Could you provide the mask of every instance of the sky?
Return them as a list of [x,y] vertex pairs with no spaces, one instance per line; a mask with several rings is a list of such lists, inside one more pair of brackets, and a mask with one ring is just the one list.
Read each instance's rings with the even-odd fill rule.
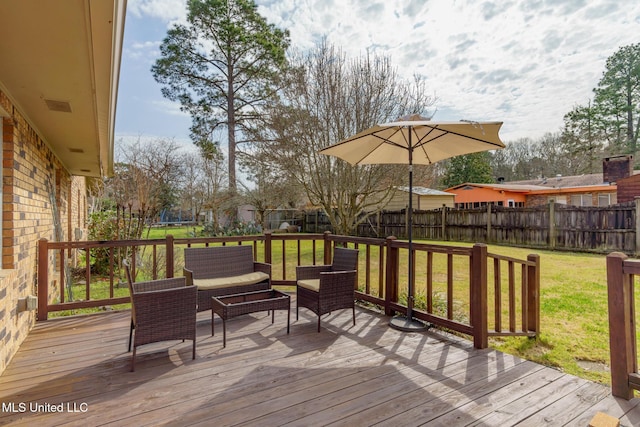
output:
[[[352,57],[371,52],[389,57],[400,74],[408,78],[415,74],[425,76],[427,89],[438,99],[435,106],[419,113],[426,114],[435,111],[433,121],[466,120],[504,122],[499,136],[507,143],[526,137],[536,139],[547,133],[560,131],[563,125],[563,116],[575,106],[588,104],[605,68],[606,59],[623,46],[640,42],[640,0],[514,0],[486,1],[464,0],[256,0],[259,12],[271,23],[290,32],[291,46],[304,50],[312,48],[323,36]],[[179,105],[162,98],[160,87],[149,70],[159,54],[159,47],[170,26],[186,21],[186,0],[128,0],[116,119],[116,144],[134,139],[172,139],[188,147],[190,118],[179,110]]]

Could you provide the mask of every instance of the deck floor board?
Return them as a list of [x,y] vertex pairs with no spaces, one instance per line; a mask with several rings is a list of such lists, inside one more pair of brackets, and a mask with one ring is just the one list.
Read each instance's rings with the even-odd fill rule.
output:
[[[129,372],[131,354],[127,352],[130,315],[127,311],[49,320],[37,324],[0,378],[0,425],[97,425],[173,425],[278,426],[439,425],[462,426],[555,425],[584,426],[599,410],[621,419],[624,425],[636,425],[640,419],[640,398],[627,401],[611,397],[609,388],[498,351],[474,349],[470,341],[435,330],[422,333],[405,333],[388,328],[388,317],[358,307],[356,327],[352,325],[349,309],[323,316],[322,331],[317,334],[314,316],[303,308],[299,322],[292,315],[291,334],[286,334],[286,317],[277,311],[274,325],[267,313],[255,313],[227,321],[227,348],[222,348],[221,320],[216,318],[216,336],[211,336],[211,313],[198,313],[196,360],[191,360],[191,344],[178,341],[152,344],[139,348],[135,372]],[[63,412],[53,412],[52,408],[62,403]]]

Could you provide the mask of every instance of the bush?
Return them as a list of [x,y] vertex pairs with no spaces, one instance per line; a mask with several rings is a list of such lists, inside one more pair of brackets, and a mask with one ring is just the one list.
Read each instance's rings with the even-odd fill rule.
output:
[[204,225],[201,234],[204,237],[238,236],[259,234],[262,232],[261,228],[252,222],[247,222],[236,220],[233,223],[227,226],[217,226],[211,222]]

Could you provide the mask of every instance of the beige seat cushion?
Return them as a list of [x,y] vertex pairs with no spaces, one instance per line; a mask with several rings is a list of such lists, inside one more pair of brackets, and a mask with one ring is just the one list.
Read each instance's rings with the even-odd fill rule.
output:
[[321,279],[306,279],[302,280],[298,280],[297,282],[298,286],[317,292],[319,292],[320,280]]
[[258,283],[269,279],[269,274],[262,272],[253,272],[242,275],[218,278],[198,279],[194,279],[193,282],[199,290],[207,290],[235,286],[249,285]]

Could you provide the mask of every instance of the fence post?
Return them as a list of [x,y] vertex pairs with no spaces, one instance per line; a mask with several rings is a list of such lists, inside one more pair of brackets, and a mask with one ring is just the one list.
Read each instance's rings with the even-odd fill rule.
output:
[[624,273],[623,268],[627,255],[615,251],[606,257],[607,272],[609,325],[610,363],[612,395],[629,400],[634,396],[633,390],[629,385],[629,374],[634,373],[637,369],[635,337],[635,328],[632,275]]
[[531,254],[526,257],[528,261],[535,263],[535,266],[528,266],[527,269],[528,287],[527,291],[528,301],[526,302],[528,315],[527,324],[528,330],[536,332],[536,338],[537,340],[540,332],[540,299],[539,295],[540,289],[540,256],[536,254]]
[[264,260],[265,263],[270,264],[272,263],[272,232],[270,231],[265,231],[264,234],[265,237]]
[[635,203],[635,248],[634,252],[636,256],[640,255],[640,197],[635,197],[634,201]]
[[166,236],[166,278],[174,278],[174,236],[170,234]]
[[315,227],[313,232],[316,233],[318,232],[319,224],[319,210],[316,210],[315,213]]
[[442,216],[441,221],[441,228],[442,238],[443,240],[447,240],[446,231],[446,222],[447,212],[448,208],[447,207],[443,205],[441,213]]
[[398,239],[394,236],[389,236],[386,240],[385,246],[387,253],[385,271],[385,314],[388,316],[394,315],[392,310],[389,303],[398,301],[398,285],[399,263],[399,249],[393,245],[394,241]]
[[491,203],[487,203],[487,222],[486,233],[487,233],[485,242],[490,242],[491,240],[491,230],[492,226],[491,221]]
[[[42,237],[38,242],[38,261],[37,294],[38,299],[37,320],[42,321],[47,320],[48,316],[48,246],[47,248],[48,240]],[[61,289],[61,293],[65,291]]]
[[487,263],[487,255],[488,249],[486,244],[474,244],[472,251],[472,257],[471,261],[472,265],[472,274],[470,278],[471,295],[471,321],[473,328],[473,333],[474,347],[478,349],[483,349],[488,347],[488,326],[487,287],[487,274],[488,270]]
[[549,204],[549,248],[551,249],[555,248],[556,244],[556,235],[555,212],[555,202],[551,201]]

